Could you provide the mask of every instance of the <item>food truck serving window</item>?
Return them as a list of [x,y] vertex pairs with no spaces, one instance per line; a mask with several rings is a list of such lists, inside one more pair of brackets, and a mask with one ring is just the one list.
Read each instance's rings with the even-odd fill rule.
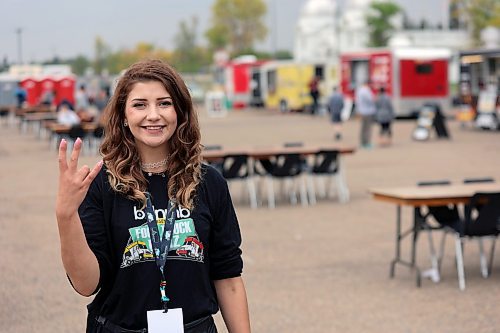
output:
[[419,74],[429,74],[433,72],[433,67],[431,63],[422,63],[416,65],[416,72]]
[[272,94],[276,92],[276,71],[274,70],[270,70],[272,71],[267,72],[267,79],[268,85],[267,89],[269,93],[273,93]]
[[324,67],[320,65],[316,65],[315,68],[315,76],[320,78],[320,80],[323,80],[324,78]]

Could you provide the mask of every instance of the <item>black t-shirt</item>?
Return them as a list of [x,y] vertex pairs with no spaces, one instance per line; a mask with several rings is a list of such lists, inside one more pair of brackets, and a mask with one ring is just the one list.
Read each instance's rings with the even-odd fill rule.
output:
[[[139,329],[147,327],[146,311],[162,309],[159,286],[161,275],[153,256],[145,214],[139,203],[126,198],[111,189],[106,172],[103,168],[91,185],[86,197],[79,210],[79,214],[83,225],[88,244],[96,256],[100,267],[100,278],[97,295],[89,306],[89,321],[94,320],[95,313],[103,316],[112,322],[127,329]],[[196,189],[195,208],[191,211],[182,207],[178,209],[172,240],[165,267],[166,289],[170,308],[183,308],[184,324],[215,313],[219,310],[213,280],[230,278],[240,276],[243,266],[240,247],[241,239],[239,227],[226,182],[216,170],[203,164],[202,171],[202,180]],[[145,174],[149,182],[148,189],[152,196],[152,203],[156,214],[160,232],[162,232],[167,204],[167,176]]]

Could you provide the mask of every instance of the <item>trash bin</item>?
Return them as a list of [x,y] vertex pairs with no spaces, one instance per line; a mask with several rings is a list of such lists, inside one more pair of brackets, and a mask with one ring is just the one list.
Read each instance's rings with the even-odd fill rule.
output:
[[207,91],[205,98],[205,107],[207,112],[209,116],[214,117],[223,117],[227,115],[227,101],[225,95],[222,91]]

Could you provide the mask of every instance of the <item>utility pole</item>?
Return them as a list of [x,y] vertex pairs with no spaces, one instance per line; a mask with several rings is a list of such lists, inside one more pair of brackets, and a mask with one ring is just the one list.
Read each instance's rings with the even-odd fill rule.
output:
[[335,49],[337,60],[338,61],[340,60],[341,46],[341,12],[340,5],[338,1],[335,1],[334,23],[334,30],[336,41],[335,40],[336,46],[336,51]]
[[22,54],[22,34],[23,30],[22,28],[18,28],[16,29],[18,48],[18,64],[22,64],[23,63]]
[[450,1],[448,0],[443,0],[442,9],[442,25],[444,30],[449,30],[450,28]]
[[272,12],[272,22],[273,26],[272,41],[273,54],[273,58],[276,58],[277,48],[277,38],[278,32],[277,15],[277,11],[276,0],[272,0],[273,7]]

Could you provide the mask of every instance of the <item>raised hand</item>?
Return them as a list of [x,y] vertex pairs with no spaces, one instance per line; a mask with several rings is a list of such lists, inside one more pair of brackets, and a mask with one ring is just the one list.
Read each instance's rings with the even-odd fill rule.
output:
[[82,141],[79,137],[75,142],[69,160],[67,160],[67,144],[66,140],[62,139],[59,148],[58,160],[59,168],[59,182],[58,193],[56,203],[56,214],[58,218],[66,219],[76,214],[80,205],[83,201],[90,185],[99,172],[103,163],[101,159],[91,170],[86,164],[78,170],[78,161],[82,146]]

